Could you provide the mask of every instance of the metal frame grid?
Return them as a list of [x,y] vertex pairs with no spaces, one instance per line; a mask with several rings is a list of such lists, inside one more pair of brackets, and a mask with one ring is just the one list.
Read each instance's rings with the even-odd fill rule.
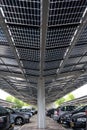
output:
[[38,80],[41,76],[45,79],[45,83],[46,103],[50,103],[63,96],[69,92],[84,84],[86,83],[87,63],[87,32],[87,9],[86,11],[87,5],[87,0],[71,0],[63,1],[65,0],[60,1],[56,0],[47,0],[47,2],[40,0],[34,0],[30,1],[22,0],[1,0],[0,3],[0,61],[0,88],[4,89],[13,95],[15,95],[19,98],[27,102],[29,101],[36,104],[37,98],[37,94]]

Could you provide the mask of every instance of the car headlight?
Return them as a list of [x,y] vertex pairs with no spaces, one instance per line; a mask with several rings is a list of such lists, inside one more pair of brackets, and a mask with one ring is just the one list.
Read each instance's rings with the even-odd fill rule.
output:
[[29,117],[29,115],[24,115],[24,116],[27,120]]
[[86,122],[86,118],[77,118],[77,121]]

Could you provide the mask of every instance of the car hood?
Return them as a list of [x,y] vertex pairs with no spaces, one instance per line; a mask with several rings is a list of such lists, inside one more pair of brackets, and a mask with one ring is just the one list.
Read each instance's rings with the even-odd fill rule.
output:
[[82,117],[86,117],[86,113],[84,112],[80,112],[78,113],[73,115],[72,118],[77,118]]

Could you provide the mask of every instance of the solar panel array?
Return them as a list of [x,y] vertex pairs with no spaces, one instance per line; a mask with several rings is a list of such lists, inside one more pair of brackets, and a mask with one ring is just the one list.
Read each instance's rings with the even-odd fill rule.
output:
[[[43,23],[43,14],[42,10],[43,4],[42,0],[33,0],[29,1],[25,0],[0,0],[0,10],[2,14],[3,18],[4,24],[0,22],[0,74],[0,87],[13,95],[27,102],[31,101],[36,103],[37,99],[38,81],[40,74],[40,63],[42,62],[43,66],[43,76],[45,80],[46,103],[52,102],[68,93],[69,92],[86,83],[86,79],[87,75],[86,73],[87,65],[87,26],[84,27],[69,55],[68,52],[72,46],[72,41],[75,37],[77,28],[80,27],[86,12],[87,2],[86,0],[68,0],[64,1],[56,0],[49,0],[48,9],[48,16],[46,26],[45,24],[46,30],[45,49],[43,50],[42,46],[42,32],[44,28],[42,27]],[[41,61],[41,52],[44,51],[44,60],[45,61]],[[3,25],[5,25],[7,29],[10,38],[10,42],[7,33]],[[67,61],[65,61],[65,57],[68,56]],[[61,67],[64,62],[63,68]],[[61,69],[60,73],[57,72]],[[12,87],[13,91],[10,89]],[[85,75],[82,74],[85,73]]]

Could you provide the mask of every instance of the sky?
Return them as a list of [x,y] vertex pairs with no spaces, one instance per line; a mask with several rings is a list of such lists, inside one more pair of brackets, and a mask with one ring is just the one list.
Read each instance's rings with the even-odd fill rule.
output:
[[87,95],[87,84],[85,85],[84,85],[81,87],[72,92],[73,95],[77,98]]
[[[81,87],[72,92],[72,93],[75,97],[76,98],[77,98],[87,95],[87,84],[85,85],[84,85]],[[8,95],[9,97],[9,94],[0,89],[0,99],[4,99],[5,100]]]

